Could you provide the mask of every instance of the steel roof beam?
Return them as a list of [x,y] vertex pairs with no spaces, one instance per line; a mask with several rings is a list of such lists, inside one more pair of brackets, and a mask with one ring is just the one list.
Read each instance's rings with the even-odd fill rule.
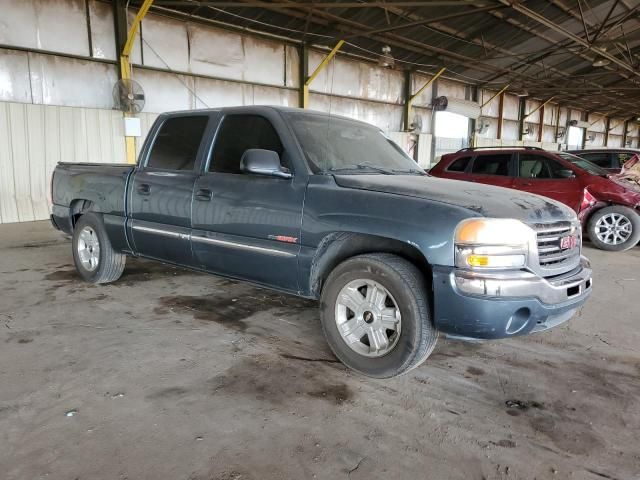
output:
[[632,66],[613,55],[603,50],[593,46],[586,40],[558,25],[554,22],[526,7],[520,3],[510,3],[510,0],[501,0],[504,4],[509,5],[516,11],[524,15],[571,40],[575,43],[579,44],[602,57],[607,59],[636,76],[640,77],[640,73]]

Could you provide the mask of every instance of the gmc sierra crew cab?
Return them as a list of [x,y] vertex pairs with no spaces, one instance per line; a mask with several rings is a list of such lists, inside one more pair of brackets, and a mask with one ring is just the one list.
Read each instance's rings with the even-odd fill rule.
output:
[[582,254],[581,227],[575,213],[561,203],[535,195],[497,187],[430,177],[379,129],[365,123],[328,114],[290,108],[253,106],[160,114],[143,145],[137,165],[59,163],[52,178],[52,221],[55,227],[71,235],[74,262],[81,278],[92,283],[115,282],[122,274],[127,256],[138,256],[248,282],[319,301],[321,323],[330,348],[345,365],[366,375],[382,378],[403,374],[421,363],[431,354],[440,331],[456,337],[491,339],[522,335],[551,328],[571,318],[591,293],[591,268]]

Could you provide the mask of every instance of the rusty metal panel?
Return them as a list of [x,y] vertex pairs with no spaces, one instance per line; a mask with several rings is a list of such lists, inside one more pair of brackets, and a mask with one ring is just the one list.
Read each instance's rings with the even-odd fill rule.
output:
[[613,148],[619,148],[623,147],[623,139],[622,135],[609,134],[608,145],[608,147]]
[[[518,133],[519,125],[517,121],[509,120],[505,120],[503,123],[502,135],[503,145],[508,145],[509,141],[514,141],[518,140],[519,136],[519,131]],[[508,143],[504,143],[505,139]]]
[[612,118],[610,123],[610,127],[611,129],[610,134],[622,136],[624,133],[624,119],[620,118]]
[[[343,58],[334,58],[317,76],[310,86],[311,91],[370,100],[400,104],[403,100],[402,90],[403,86],[403,76],[401,72],[380,68],[367,63],[355,61]],[[309,51],[309,71],[313,72],[326,56],[326,52]]]
[[141,29],[143,42],[142,47],[144,65],[164,69],[168,67],[172,70],[186,72],[189,68],[189,44],[187,34],[187,24],[184,22],[156,15],[148,14],[143,20]]
[[332,97],[320,94],[310,94],[310,109],[317,110],[343,116],[367,122],[378,127],[385,132],[396,131],[400,130],[403,111],[401,106],[396,106],[388,104],[338,97]]
[[[195,98],[190,91],[194,91],[194,76],[178,75],[168,72],[160,72],[134,68],[132,77],[141,85],[145,92],[145,103],[144,112],[160,113],[168,111],[183,110],[195,108]],[[204,108],[200,103],[197,108]]]
[[285,49],[283,44],[279,42],[263,40],[217,29],[208,28],[198,25],[189,25],[190,45],[190,71],[197,74],[235,80],[239,80],[274,85],[285,85]]
[[4,101],[23,102],[28,103],[32,101],[29,80],[29,69],[27,53],[25,52],[0,49],[0,101]]
[[286,77],[285,86],[289,87],[298,88],[300,87],[299,74],[300,62],[299,53],[297,48],[293,46],[287,45],[285,48],[285,65],[286,63],[285,73]]
[[519,113],[519,97],[515,95],[505,94],[504,101],[504,119],[517,121]]
[[252,85],[253,95],[252,105],[272,105],[294,107],[298,107],[298,92],[286,89],[254,85],[253,87]]
[[249,36],[242,36],[243,48],[245,53],[243,69],[243,80],[263,84],[283,86],[285,83],[285,49],[282,43],[274,41],[269,41]]
[[33,53],[29,53],[31,83],[33,95],[33,102],[37,104],[76,106],[112,109],[112,92],[113,86],[117,79],[116,67],[112,65],[83,60]]
[[91,30],[92,48],[92,56],[96,58],[115,60],[117,59],[115,43],[115,32],[112,5],[96,0],[90,0],[89,5]]
[[0,43],[7,45],[24,47],[78,55],[88,56],[89,52],[85,5],[84,0],[2,0],[2,7],[0,37]]
[[438,96],[445,96],[461,100],[465,100],[466,89],[466,85],[456,82],[440,78],[438,81],[438,85],[437,90]]
[[555,127],[553,126],[549,126],[545,125],[543,131],[543,142],[552,143],[557,143],[557,139],[555,137]]
[[557,112],[558,106],[553,104],[547,104],[544,109],[544,124],[547,125],[555,125],[556,121]]
[[566,126],[568,122],[568,110],[569,109],[560,107],[560,114],[559,125],[562,126]]
[[499,107],[500,99],[498,95],[490,101],[488,100],[495,95],[496,95],[497,91],[487,90],[482,90],[480,97],[480,103],[481,105],[488,101],[490,102],[481,109],[481,116],[486,117],[490,117],[497,118],[499,115]]
[[589,122],[591,125],[589,128],[589,132],[601,132],[599,133],[605,132],[606,128],[606,119],[604,116],[593,114],[589,115]]
[[[252,85],[245,84],[221,80],[209,79],[199,77],[195,78],[196,95],[211,108],[217,108],[251,104],[253,96]],[[197,105],[202,105],[199,101]]]
[[[415,108],[415,106],[430,106],[432,101],[433,84],[431,84],[413,100],[412,104]],[[417,74],[412,75],[412,87],[411,91],[412,95],[419,91],[432,77],[426,75],[415,73]]]

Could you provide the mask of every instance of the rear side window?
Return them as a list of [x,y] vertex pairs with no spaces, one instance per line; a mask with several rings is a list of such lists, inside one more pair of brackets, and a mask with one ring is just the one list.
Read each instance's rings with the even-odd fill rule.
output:
[[199,148],[208,120],[208,116],[198,115],[200,116],[184,116],[169,118],[162,125],[156,137],[149,156],[147,167],[171,170],[193,170]]
[[511,158],[511,154],[496,154],[494,155],[482,155],[475,158],[472,169],[473,174],[490,175],[509,176],[509,165]]
[[462,157],[457,159],[450,164],[446,170],[452,172],[464,172],[466,169],[471,159],[471,157]]
[[578,152],[577,155],[603,168],[611,168],[611,156],[609,152],[582,153]]
[[[230,115],[225,117],[218,133],[209,170],[213,172],[228,173],[242,173],[240,169],[240,161],[245,151],[249,149],[262,149],[274,151],[280,156],[282,161],[283,146],[277,133],[269,120],[259,115]],[[288,164],[282,166],[288,168]]]

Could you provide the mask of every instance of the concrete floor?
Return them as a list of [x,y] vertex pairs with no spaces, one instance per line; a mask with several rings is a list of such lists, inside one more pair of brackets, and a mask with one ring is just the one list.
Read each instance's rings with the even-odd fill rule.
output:
[[85,284],[74,273],[69,242],[43,222],[0,226],[0,478],[5,479],[177,479],[208,480],[425,478],[430,479],[640,479],[640,334],[638,301],[640,270],[640,248],[621,254],[585,249],[595,268],[593,297],[577,318],[553,331],[523,338],[483,343],[466,343],[442,339],[429,361],[406,376],[383,382],[352,374],[334,360],[323,339],[314,303],[147,261],[131,260],[121,281],[104,287]]

